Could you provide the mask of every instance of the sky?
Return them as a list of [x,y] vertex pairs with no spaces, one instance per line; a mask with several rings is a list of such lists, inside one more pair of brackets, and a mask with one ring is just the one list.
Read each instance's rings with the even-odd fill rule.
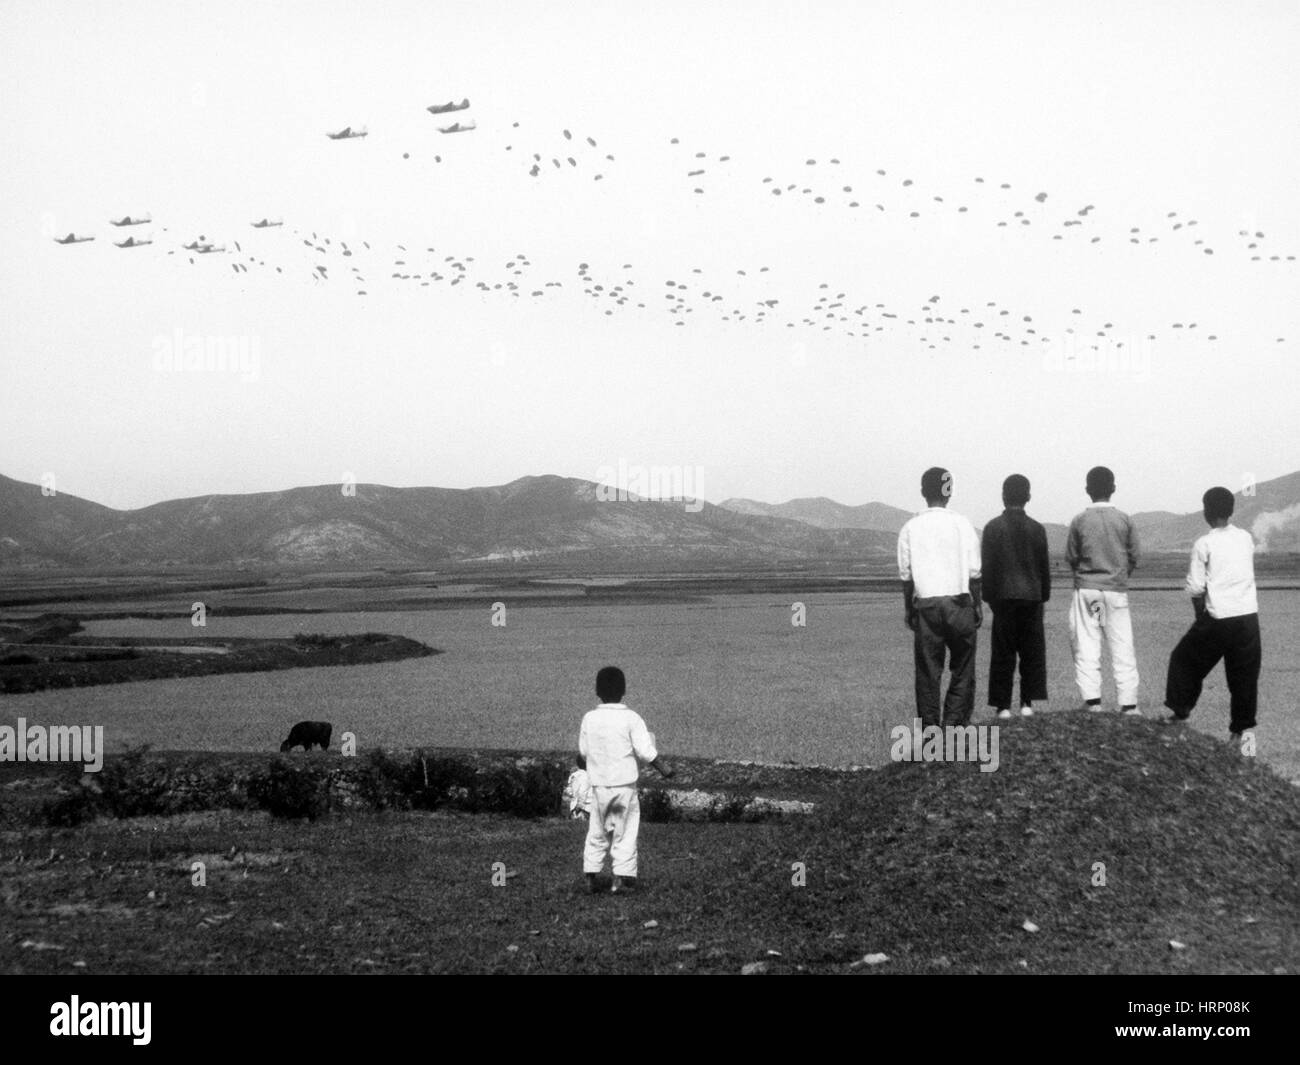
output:
[[[546,472],[594,480],[616,466],[681,468],[709,501],[819,496],[920,508],[919,474],[933,464],[954,472],[953,506],[981,523],[1000,509],[999,484],[1012,471],[1031,477],[1036,515],[1060,522],[1082,507],[1087,468],[1111,465],[1124,509],[1193,511],[1205,487],[1267,480],[1300,469],[1294,406],[1300,375],[1300,225],[1300,9],[1291,3],[1035,2],[472,3],[6,3],[0,6],[0,108],[6,137],[0,175],[0,472],[124,509],[171,498],[341,481],[470,488]],[[234,369],[179,358],[195,345],[228,344]],[[468,97],[470,109],[435,117],[425,107]],[[200,238],[226,250],[197,256],[180,245]],[[369,135],[335,142],[324,135],[348,125]],[[52,240],[71,231],[96,241],[63,247]],[[126,214],[152,219],[137,228],[108,225]],[[469,133],[438,133],[454,120],[476,123]],[[119,250],[129,234],[153,244]]]

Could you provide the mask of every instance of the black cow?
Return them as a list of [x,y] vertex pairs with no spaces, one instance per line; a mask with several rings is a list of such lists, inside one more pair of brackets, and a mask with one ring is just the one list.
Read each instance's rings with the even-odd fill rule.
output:
[[328,750],[333,726],[327,722],[302,721],[293,726],[288,737],[280,746],[280,752],[286,752],[294,747],[301,746],[306,751],[310,751],[313,745],[319,745],[322,750]]

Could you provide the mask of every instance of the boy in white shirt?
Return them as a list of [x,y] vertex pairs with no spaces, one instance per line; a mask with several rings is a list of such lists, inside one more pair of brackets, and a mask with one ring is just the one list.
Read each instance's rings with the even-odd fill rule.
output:
[[601,872],[607,854],[611,857],[614,892],[635,890],[637,874],[637,838],[639,826],[638,761],[654,767],[665,779],[674,776],[673,770],[659,759],[654,740],[641,717],[621,702],[626,690],[625,674],[616,667],[606,666],[597,673],[596,692],[602,703],[584,716],[579,734],[579,751],[585,759],[591,791],[590,815],[583,860],[589,891],[597,892],[596,876]]
[[1258,683],[1262,653],[1253,562],[1254,541],[1248,532],[1231,524],[1235,500],[1230,489],[1215,486],[1203,495],[1203,514],[1211,529],[1194,543],[1187,583],[1197,619],[1173,650],[1168,667],[1165,706],[1172,711],[1171,723],[1187,719],[1202,692],[1202,682],[1222,658],[1230,694],[1230,733],[1244,755],[1253,755]]
[[[979,538],[969,520],[946,509],[952,490],[952,476],[945,468],[931,467],[921,477],[921,491],[928,508],[907,521],[899,532],[897,554],[905,607],[905,624],[913,631],[916,716],[922,727],[968,725],[974,709],[977,632],[982,623],[981,552]],[[939,695],[946,657],[949,663],[951,678],[941,706]]]

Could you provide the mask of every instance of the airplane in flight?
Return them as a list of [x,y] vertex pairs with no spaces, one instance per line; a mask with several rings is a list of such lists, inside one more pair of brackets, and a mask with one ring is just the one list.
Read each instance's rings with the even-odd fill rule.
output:
[[335,133],[327,133],[326,136],[332,140],[338,140],[358,138],[368,136],[368,132],[363,130],[355,131],[349,126]]
[[470,102],[468,98],[464,98],[460,103],[450,102],[443,104],[432,105],[426,108],[430,113],[435,115],[454,112],[469,108]]
[[150,217],[140,218],[135,218],[127,215],[119,220],[110,219],[110,223],[116,227],[131,226],[148,223],[152,221]]
[[77,237],[74,232],[69,232],[66,237],[60,238],[54,238],[55,242],[65,245],[93,241],[97,238],[93,236],[85,236]]
[[214,246],[210,243],[199,240],[195,240],[187,244],[181,245],[184,250],[201,252],[205,249],[210,249]]
[[467,124],[455,123],[451,126],[447,127],[438,127],[440,133],[447,134],[476,130],[476,123],[472,120]]
[[153,240],[137,240],[133,237],[129,237],[123,242],[115,242],[115,246],[121,248],[129,248],[142,246],[152,244]]
[[194,249],[200,254],[223,253],[226,251],[225,245],[218,247],[211,244],[206,244]]
[[283,225],[283,221],[271,221],[264,217],[265,218],[250,224],[255,228],[265,228],[281,226]]

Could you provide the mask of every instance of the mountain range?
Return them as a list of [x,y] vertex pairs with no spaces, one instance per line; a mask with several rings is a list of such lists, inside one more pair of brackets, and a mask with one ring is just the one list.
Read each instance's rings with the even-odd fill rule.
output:
[[[1260,551],[1300,552],[1300,471],[1273,480],[1252,484],[1236,494],[1234,523],[1252,532]],[[741,513],[789,518],[820,528],[861,528],[896,533],[913,513],[878,502],[849,506],[824,497],[794,499],[780,504],[769,504],[741,498],[727,499],[719,505]],[[1132,514],[1144,552],[1186,552],[1207,527],[1200,511],[1182,514],[1166,511],[1151,511]],[[1068,525],[1044,521],[1051,553],[1058,557],[1064,554]]]
[[[132,510],[117,510],[66,493],[44,495],[40,486],[0,476],[0,565],[63,566],[284,564],[361,565],[445,565],[455,563],[540,562],[636,567],[678,562],[727,564],[811,560],[886,563],[894,555],[897,532],[912,513],[880,502],[849,506],[825,498],[795,499],[778,505],[733,498],[718,504],[604,498],[594,482],[550,475],[524,477],[504,485],[464,489],[331,484],[252,494],[211,495],[167,501]],[[1262,551],[1300,552],[1300,476],[1300,471],[1238,492],[1235,522],[1253,533]],[[1206,527],[1200,513],[1143,512],[1134,515],[1145,552],[1185,551]],[[1063,552],[1066,526],[1045,522],[1053,555]]]
[[346,565],[424,565],[561,560],[572,564],[644,566],[676,561],[733,563],[807,559],[887,559],[894,550],[894,536],[871,529],[820,529],[792,519],[740,514],[711,504],[599,498],[596,483],[557,476],[524,477],[502,486],[462,489],[331,484],[264,493],[199,496],[121,512],[68,494],[43,495],[40,486],[0,476],[0,565],[200,565],[279,563]]

